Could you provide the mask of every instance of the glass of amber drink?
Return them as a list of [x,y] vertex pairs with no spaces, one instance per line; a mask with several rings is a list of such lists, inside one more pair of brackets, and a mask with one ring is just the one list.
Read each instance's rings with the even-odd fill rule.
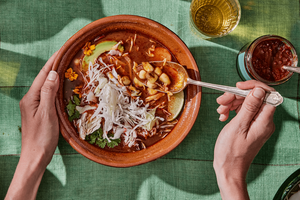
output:
[[241,10],[240,5],[238,0],[192,0],[190,8],[190,24],[193,32],[197,35],[204,39],[220,37],[224,36],[228,34],[235,29],[239,22],[241,15]]

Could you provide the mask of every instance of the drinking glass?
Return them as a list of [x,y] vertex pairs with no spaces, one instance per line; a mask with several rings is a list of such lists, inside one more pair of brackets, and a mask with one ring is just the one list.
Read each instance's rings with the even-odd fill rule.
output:
[[241,15],[241,10],[240,5],[238,0],[192,0],[190,8],[190,24],[193,32],[199,36],[204,39],[220,37],[224,36],[228,34],[235,29],[239,22]]

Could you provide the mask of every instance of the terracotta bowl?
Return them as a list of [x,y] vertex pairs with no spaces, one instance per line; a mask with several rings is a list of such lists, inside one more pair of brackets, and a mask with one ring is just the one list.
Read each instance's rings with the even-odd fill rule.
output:
[[68,120],[68,116],[66,112],[66,106],[63,99],[63,91],[64,73],[75,54],[84,46],[86,42],[91,41],[100,35],[119,30],[129,30],[146,35],[160,42],[172,52],[180,64],[185,65],[191,78],[200,81],[200,77],[196,63],[192,55],[187,47],[179,37],[163,25],[149,19],[137,16],[125,15],[117,15],[100,19],[89,24],[79,31],[66,42],[60,50],[53,66],[53,70],[58,72],[60,79],[60,87],[56,99],[56,107],[58,112],[60,124],[60,130],[63,136],[70,145],[78,152],[91,160],[104,165],[116,167],[128,167],[143,164],[152,161],[161,157],[168,153],[181,143],[190,131],[197,117],[200,106],[201,98],[201,88],[196,86],[189,85],[185,90],[185,104],[178,123],[170,133],[163,139],[146,149],[140,151],[129,153],[119,153],[107,151],[92,145],[87,142],[80,139],[74,127]]

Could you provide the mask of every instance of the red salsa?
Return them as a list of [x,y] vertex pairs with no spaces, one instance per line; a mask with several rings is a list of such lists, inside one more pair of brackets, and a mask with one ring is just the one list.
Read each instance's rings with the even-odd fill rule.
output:
[[283,65],[291,66],[293,58],[292,51],[291,53],[291,48],[279,39],[271,39],[263,41],[257,45],[253,53],[252,60],[252,64],[253,68],[258,75],[262,78],[269,81],[278,81],[282,79],[288,75],[290,72],[282,68]]

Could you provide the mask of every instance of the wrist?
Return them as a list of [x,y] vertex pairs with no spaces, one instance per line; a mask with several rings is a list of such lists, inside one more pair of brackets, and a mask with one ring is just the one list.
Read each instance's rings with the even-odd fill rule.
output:
[[24,154],[21,153],[21,156],[18,164],[12,181],[8,191],[5,199],[35,199],[42,177],[46,168],[46,165],[45,165],[41,156],[36,156],[35,159],[32,155],[28,156]]
[[43,169],[46,169],[47,166],[50,162],[52,158],[53,154],[53,152],[50,153],[43,145],[33,145],[27,144],[25,145],[22,140],[22,146],[20,160],[19,162],[24,163],[28,162],[35,166],[36,167]]
[[39,174],[44,172],[47,166],[47,165],[45,162],[45,161],[44,157],[42,153],[36,154],[29,154],[21,153],[20,159],[17,167],[17,170],[19,166],[28,170],[28,172]]
[[228,200],[226,199],[235,200],[249,200],[249,196],[247,190],[247,186],[246,181],[244,176],[240,176],[234,173],[232,174],[228,174],[227,172],[223,171],[219,170],[221,171],[216,172],[217,180],[218,185],[220,190],[221,196],[223,200]]
[[216,173],[217,177],[222,177],[233,178],[239,180],[245,180],[248,171],[250,166],[253,159],[251,159],[249,155],[248,157],[240,156],[228,155],[228,153],[227,152],[226,156],[222,156],[219,154],[214,156],[213,167]]

